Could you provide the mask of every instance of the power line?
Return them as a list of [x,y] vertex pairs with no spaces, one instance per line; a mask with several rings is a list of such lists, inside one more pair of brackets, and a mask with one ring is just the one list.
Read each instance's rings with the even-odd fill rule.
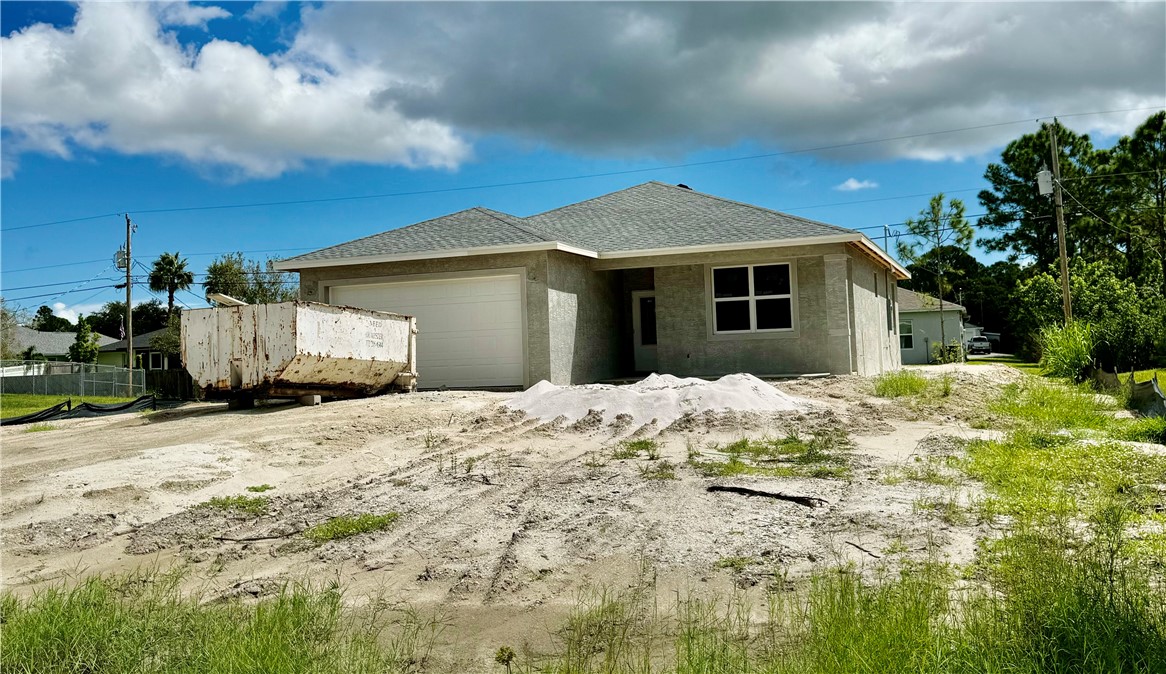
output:
[[[363,195],[355,195],[294,200],[147,209],[126,209],[127,213],[142,214],[186,212],[295,205],[416,196],[542,184],[644,173],[754,160],[862,146],[939,135],[1007,126],[1054,118],[1047,116],[1009,121],[927,132],[759,154],[624,170],[487,184]],[[14,231],[96,219],[119,215],[121,213],[112,213],[5,228],[0,231]],[[1056,115],[1060,117],[1085,116],[1161,109],[1156,106]]]

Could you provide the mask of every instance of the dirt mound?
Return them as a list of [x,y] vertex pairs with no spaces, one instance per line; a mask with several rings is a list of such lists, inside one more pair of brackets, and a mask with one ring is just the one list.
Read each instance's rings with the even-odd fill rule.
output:
[[556,386],[544,380],[506,402],[506,408],[522,411],[545,422],[563,417],[565,423],[582,424],[577,430],[590,430],[604,423],[612,423],[619,419],[621,424],[642,426],[654,419],[658,427],[665,428],[685,416],[699,416],[709,413],[765,413],[809,410],[813,403],[792,396],[751,375],[745,374],[727,375],[715,381],[653,374],[641,381],[627,386],[601,385]]

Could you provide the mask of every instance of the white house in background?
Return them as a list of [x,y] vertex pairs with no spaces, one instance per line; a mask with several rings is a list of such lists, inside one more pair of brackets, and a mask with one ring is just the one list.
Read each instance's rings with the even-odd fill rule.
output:
[[[928,295],[917,293],[900,287],[896,290],[899,306],[899,332],[901,359],[904,364],[924,364],[930,362],[932,345],[941,342],[941,314],[938,299]],[[954,341],[963,344],[964,340],[964,327],[963,319],[965,307],[944,300],[942,315],[944,336],[949,344]]]

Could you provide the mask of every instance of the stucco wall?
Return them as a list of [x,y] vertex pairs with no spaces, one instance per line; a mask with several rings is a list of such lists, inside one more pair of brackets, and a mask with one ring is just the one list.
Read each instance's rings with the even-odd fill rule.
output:
[[526,356],[526,384],[531,385],[543,379],[552,379],[548,309],[548,252],[538,252],[458,257],[364,265],[339,266],[300,270],[300,293],[302,300],[327,301],[323,285],[328,282],[354,280],[371,283],[394,280],[408,280],[408,276],[430,274],[453,274],[483,270],[520,268],[525,270]]
[[[795,256],[790,249],[720,253],[706,263],[660,266],[654,269],[658,330],[658,356],[661,371],[683,376],[749,372],[762,375],[828,372],[850,373],[845,274],[833,284],[827,284],[826,264],[822,252],[836,252],[835,246],[798,249]],[[711,267],[726,264],[755,264],[768,262],[789,262],[794,273],[795,315],[794,330],[789,332],[728,335],[712,335],[708,281]],[[830,324],[843,326],[840,334],[830,335]],[[831,302],[830,292],[838,295]]]
[[[940,312],[936,309],[935,311],[900,313],[899,322],[912,321],[913,345],[911,349],[901,349],[902,363],[921,364],[929,362],[931,345],[941,341],[941,335],[939,317]],[[963,323],[960,313],[955,311],[944,311],[944,326],[947,342],[962,340]]]
[[[898,342],[896,313],[897,305],[894,300],[896,281],[888,270],[862,255],[853,253],[850,262],[855,349],[855,371],[863,375],[875,375],[901,366]],[[888,292],[891,293],[891,314],[888,321]]]
[[550,343],[550,381],[555,384],[586,383],[617,377],[620,373],[620,282],[620,273],[611,271],[591,271],[590,259],[552,250],[548,255],[548,296]]

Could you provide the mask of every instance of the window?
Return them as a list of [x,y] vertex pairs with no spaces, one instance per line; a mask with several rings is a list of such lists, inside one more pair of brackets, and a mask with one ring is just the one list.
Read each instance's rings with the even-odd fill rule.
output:
[[899,325],[900,339],[900,345],[901,349],[913,349],[913,342],[912,323],[908,319],[907,321],[900,321]]
[[790,264],[777,264],[716,268],[712,269],[713,329],[715,334],[778,331],[788,331],[793,329],[792,308],[792,285]]
[[162,361],[163,357],[161,352],[150,352],[149,357],[149,369],[154,370],[162,369],[163,365]]

